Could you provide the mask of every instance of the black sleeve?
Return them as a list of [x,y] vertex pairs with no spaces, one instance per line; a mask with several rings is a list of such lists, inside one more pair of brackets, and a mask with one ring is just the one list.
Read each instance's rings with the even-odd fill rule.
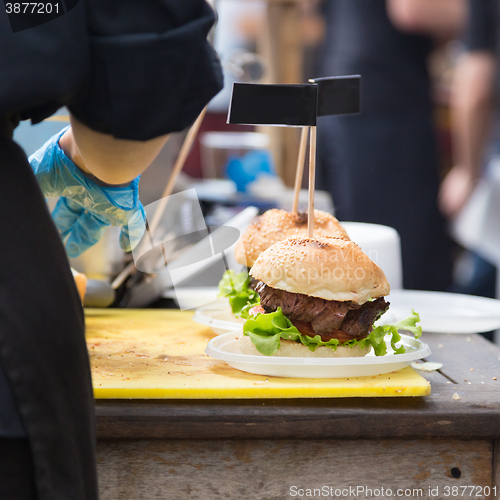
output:
[[486,51],[497,52],[497,34],[498,12],[498,2],[495,0],[469,0],[469,17],[465,35],[465,42],[466,46],[469,51]]
[[87,85],[71,102],[68,107],[75,116],[92,129],[124,139],[145,140],[168,133],[182,130],[192,123],[211,98],[217,94],[222,87],[222,73],[218,57],[207,40],[207,35],[215,20],[214,12],[204,0],[87,0],[87,20],[90,40],[91,60],[90,74]]
[[[28,29],[15,31],[7,14],[4,3],[0,9],[0,115],[17,114],[23,119],[31,118],[35,124],[51,115],[60,107],[65,105],[86,80],[90,67],[89,46],[85,4],[85,0],[76,0],[73,8],[57,18],[42,22]],[[34,14],[36,20],[43,20],[43,14]]]

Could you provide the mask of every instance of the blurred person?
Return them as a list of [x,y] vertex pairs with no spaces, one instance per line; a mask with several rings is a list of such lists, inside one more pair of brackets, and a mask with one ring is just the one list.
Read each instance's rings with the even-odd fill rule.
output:
[[324,5],[327,29],[320,66],[320,76],[360,74],[362,78],[362,114],[355,116],[322,118],[318,128],[318,182],[327,187],[333,196],[338,219],[383,224],[396,228],[401,237],[403,264],[403,283],[405,288],[444,290],[451,284],[451,242],[445,234],[445,222],[437,207],[439,180],[439,159],[434,125],[428,59],[436,40],[451,37],[462,27],[466,12],[464,0],[327,0]]
[[452,112],[454,140],[454,165],[442,183],[440,193],[440,208],[447,217],[451,218],[457,215],[469,198],[480,177],[488,145],[492,137],[492,127],[494,123],[497,76],[497,46],[498,2],[494,0],[469,0],[469,18],[465,38],[465,49],[456,66],[452,98]]
[[[498,52],[499,48],[498,31],[500,4],[495,0],[469,0],[469,16],[464,38],[464,50],[459,59],[455,71],[451,108],[452,112],[453,146],[454,165],[441,184],[439,196],[440,209],[447,218],[454,220],[465,206],[484,172],[498,167],[498,158],[500,154],[500,122],[496,101],[498,93]],[[495,297],[497,272],[495,266],[471,250],[460,257],[457,276],[451,291]],[[488,182],[494,182],[495,176],[489,175]],[[482,220],[477,220],[477,226],[482,225]]]
[[[124,226],[119,240],[124,249],[130,249],[128,220],[142,209],[138,196],[139,177],[161,148],[171,132],[182,130],[194,121],[205,105],[223,87],[219,60],[206,39],[214,20],[214,12],[203,0],[90,0],[67,2],[67,11],[45,23],[38,18],[7,17],[7,7],[0,15],[0,146],[0,233],[2,237],[0,289],[0,496],[1,500],[98,499],[95,456],[95,422],[90,368],[85,341],[83,310],[65,253],[77,255],[96,242],[108,224]],[[40,122],[66,104],[71,112],[71,126],[55,136],[30,158],[31,166],[24,152],[11,138],[20,118]],[[52,219],[43,196],[61,196]]]

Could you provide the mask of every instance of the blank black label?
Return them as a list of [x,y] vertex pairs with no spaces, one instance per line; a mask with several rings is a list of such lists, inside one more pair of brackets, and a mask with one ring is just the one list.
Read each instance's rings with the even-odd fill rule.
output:
[[316,125],[317,86],[309,84],[296,85],[290,84],[256,84],[234,83],[230,107],[228,115],[228,123],[235,124],[300,126]]
[[361,112],[361,77],[358,75],[347,76],[320,78],[313,80],[318,86],[318,116],[353,114]]

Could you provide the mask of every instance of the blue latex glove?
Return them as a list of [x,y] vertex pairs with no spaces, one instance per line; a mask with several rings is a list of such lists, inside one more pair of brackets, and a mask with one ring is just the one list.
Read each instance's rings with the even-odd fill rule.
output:
[[138,197],[138,188],[140,176],[124,187],[103,187],[87,176],[68,158],[58,144],[59,139],[69,127],[67,127],[46,142],[40,149],[30,156],[29,160],[45,198],[61,197],[51,215],[65,243],[66,251],[70,257],[76,257],[98,242],[105,229],[110,225],[123,226],[120,235],[120,247],[126,251],[131,251],[131,240],[136,243],[141,239],[145,229],[145,211]]

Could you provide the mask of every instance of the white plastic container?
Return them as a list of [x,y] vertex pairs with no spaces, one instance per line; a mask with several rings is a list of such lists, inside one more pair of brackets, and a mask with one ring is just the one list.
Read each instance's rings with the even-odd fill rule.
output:
[[392,227],[376,224],[353,222],[341,222],[349,236],[363,251],[372,260],[382,269],[388,280],[392,290],[398,289],[402,289],[402,268],[401,243],[399,233]]

